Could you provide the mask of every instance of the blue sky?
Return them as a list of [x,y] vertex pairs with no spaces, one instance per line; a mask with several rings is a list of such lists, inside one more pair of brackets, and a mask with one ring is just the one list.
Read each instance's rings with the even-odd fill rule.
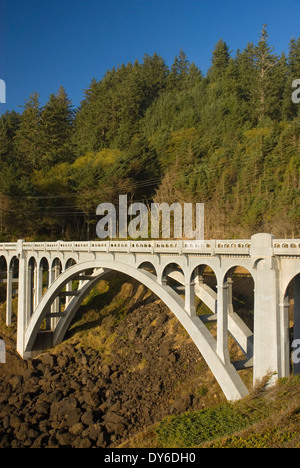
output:
[[205,73],[210,65],[210,61],[215,44],[222,37],[235,55],[237,48],[243,49],[249,41],[257,44],[262,25],[267,23],[271,43],[278,54],[288,51],[288,45],[291,38],[300,36],[300,0],[0,0],[0,41],[1,45],[0,78],[6,81],[6,104],[0,104],[0,113],[14,109],[20,112],[25,100],[35,91],[39,92],[41,104],[45,104],[50,94],[57,91],[60,86],[64,86],[75,107],[79,105],[84,96],[83,92],[88,86],[92,78],[101,79],[107,70],[120,64],[137,59],[141,61],[145,53],[152,55],[155,51],[164,58],[168,65],[172,65],[175,55],[182,49],[186,52],[188,59],[193,62]]

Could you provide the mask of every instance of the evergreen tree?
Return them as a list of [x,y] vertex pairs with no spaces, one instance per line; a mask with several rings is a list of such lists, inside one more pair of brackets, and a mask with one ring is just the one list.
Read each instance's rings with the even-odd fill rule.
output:
[[50,168],[54,164],[60,163],[66,161],[71,162],[73,158],[71,146],[71,138],[73,119],[73,112],[71,103],[63,87],[60,88],[57,94],[51,94],[48,101],[41,111],[40,132],[40,137],[42,152],[41,160],[36,164],[36,168]]
[[267,25],[264,25],[261,34],[260,40],[258,44],[255,48],[255,64],[257,72],[256,76],[255,89],[256,106],[258,119],[260,122],[266,117],[271,115],[273,108],[276,82],[274,84],[274,69],[277,62],[277,57],[274,53],[274,47],[269,46],[268,39]]
[[213,52],[212,61],[212,65],[208,72],[208,77],[210,81],[215,81],[223,77],[229,64],[230,57],[229,46],[225,43],[223,39],[220,39],[216,45]]
[[23,170],[30,173],[34,167],[38,164],[42,157],[42,153],[40,133],[41,111],[39,100],[39,94],[34,92],[25,103],[21,119],[20,125],[16,133],[15,142],[16,153],[20,159],[20,164]]
[[170,73],[168,77],[167,88],[170,90],[176,89],[180,90],[183,89],[185,81],[188,75],[189,69],[189,62],[185,53],[182,49],[181,49],[178,55],[175,56],[174,63],[172,64]]
[[17,163],[14,150],[14,139],[17,131],[20,125],[21,116],[14,111],[8,111],[0,117],[0,156],[1,164],[12,164]]

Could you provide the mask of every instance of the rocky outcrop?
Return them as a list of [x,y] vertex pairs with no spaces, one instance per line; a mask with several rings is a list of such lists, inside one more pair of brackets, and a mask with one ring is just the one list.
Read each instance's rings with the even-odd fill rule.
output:
[[[0,448],[7,447],[113,447],[168,415],[204,407],[207,392],[218,392],[216,384],[204,389],[203,377],[207,378],[209,371],[192,342],[187,337],[170,312],[158,301],[152,300],[130,311],[117,325],[112,326],[109,320],[103,321],[102,328],[106,326],[106,337],[102,341],[105,352],[87,347],[80,347],[78,343],[66,344],[59,352],[45,353],[34,359],[28,361],[18,368],[18,373],[2,375],[0,382]],[[108,354],[104,344],[114,334],[114,340],[110,345]]]

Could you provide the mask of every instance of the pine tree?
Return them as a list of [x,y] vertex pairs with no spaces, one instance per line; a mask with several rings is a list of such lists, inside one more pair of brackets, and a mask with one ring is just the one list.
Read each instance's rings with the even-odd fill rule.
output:
[[19,128],[16,133],[15,140],[15,144],[16,152],[21,161],[20,162],[22,169],[29,173],[31,172],[34,167],[38,164],[42,157],[41,148],[40,128],[41,116],[41,110],[39,100],[39,94],[34,92],[25,103]]
[[73,119],[73,112],[71,103],[63,87],[60,88],[57,94],[51,94],[48,101],[41,111],[40,133],[40,137],[42,152],[41,158],[38,164],[36,165],[38,169],[43,168],[47,169],[55,164],[67,161],[70,162],[73,160],[73,156],[71,146],[71,138]]
[[272,106],[274,102],[274,68],[277,62],[277,57],[274,53],[274,47],[269,46],[268,39],[267,25],[264,25],[261,34],[260,40],[258,44],[255,48],[255,65],[257,70],[255,95],[257,104],[257,112],[258,120],[261,121],[272,113]]
[[171,71],[168,77],[167,88],[170,90],[175,89],[179,90],[183,89],[185,81],[188,75],[189,69],[189,62],[185,53],[182,49],[181,49],[178,55],[175,56],[174,62],[171,67]]
[[20,125],[21,116],[17,112],[13,111],[8,111],[0,117],[0,156],[1,164],[13,164],[17,162],[16,156],[14,150],[14,138],[17,131]]
[[229,64],[230,57],[229,46],[225,43],[223,39],[220,39],[216,45],[213,54],[212,61],[212,65],[208,72],[208,77],[210,81],[215,81],[223,77]]

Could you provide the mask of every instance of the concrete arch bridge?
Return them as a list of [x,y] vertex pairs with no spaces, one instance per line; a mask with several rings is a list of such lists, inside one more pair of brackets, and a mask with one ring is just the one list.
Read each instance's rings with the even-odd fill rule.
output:
[[[24,358],[32,357],[40,352],[61,342],[77,310],[88,293],[103,276],[111,271],[121,272],[142,283],[161,299],[175,315],[192,339],[215,376],[227,399],[234,400],[244,397],[248,391],[237,370],[253,366],[254,382],[271,372],[280,377],[287,376],[291,371],[291,338],[300,340],[300,240],[278,240],[269,234],[256,234],[250,240],[152,241],[32,242],[0,243],[0,255],[2,271],[1,281],[6,282],[7,295],[6,310],[6,324],[11,325],[13,292],[18,292],[17,351]],[[245,268],[254,281],[254,327],[252,331],[234,311],[233,300],[233,274],[237,267]],[[232,363],[228,352],[228,337],[230,333],[246,356],[244,362]],[[204,302],[211,313],[204,316],[197,316],[195,302],[196,295]],[[217,338],[213,337],[205,323],[212,320],[217,321]],[[204,281],[207,269],[214,275],[216,289]],[[170,278],[184,289],[184,300],[169,283]],[[299,365],[294,364],[294,372],[300,372]],[[292,336],[291,334],[291,315],[293,311]]]

